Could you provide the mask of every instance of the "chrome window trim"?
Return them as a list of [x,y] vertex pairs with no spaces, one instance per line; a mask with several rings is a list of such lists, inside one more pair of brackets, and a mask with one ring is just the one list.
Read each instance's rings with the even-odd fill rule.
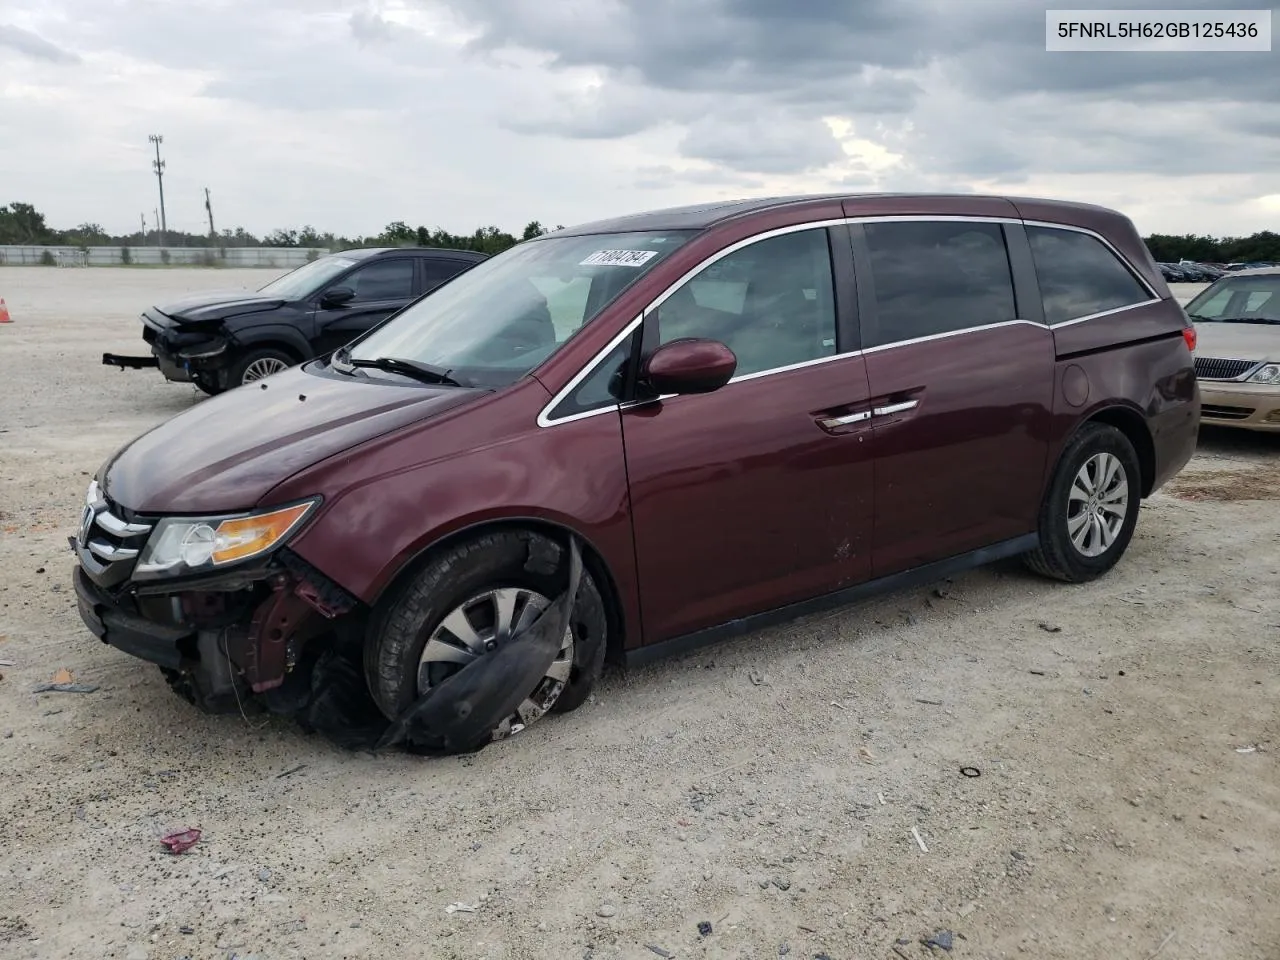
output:
[[833,355],[734,377],[727,385],[833,361],[960,335],[1022,324],[1049,331],[1122,312],[1163,302],[1156,291],[1131,261],[1103,236],[1091,229],[1079,226],[1006,216],[904,214],[888,215],[848,216],[789,225],[746,237],[705,258],[672,283],[657,296],[604,347],[584,365],[582,369],[543,406],[536,419],[537,426],[545,428],[671,398],[671,395],[624,404],[617,403],[582,412],[556,417],[550,415],[598,366],[608,354],[641,325],[648,314],[659,307],[687,281],[724,257],[757,242],[796,232],[857,224],[905,222],[968,222],[1009,224],[1056,229],[1085,234],[1101,242],[1139,282],[1152,299],[1053,324],[1042,324],[1020,318],[974,327],[970,327]]
[[1051,329],[1057,329],[1108,316],[1134,309],[1158,304],[1162,302],[1159,298],[1156,298],[1095,313],[1049,325]]
[[1047,326],[1034,321],[1021,318],[1017,318],[978,326],[961,328],[955,330],[879,345],[865,349],[863,353],[872,354],[907,346],[936,341],[966,334],[984,332],[997,329],[1019,325],[1025,325],[1048,332]]

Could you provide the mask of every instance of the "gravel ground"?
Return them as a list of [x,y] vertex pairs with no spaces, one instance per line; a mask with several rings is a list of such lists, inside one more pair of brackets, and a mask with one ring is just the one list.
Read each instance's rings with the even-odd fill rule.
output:
[[[0,815],[0,957],[307,957],[570,958],[923,958],[922,938],[952,931],[952,956],[1198,960],[1280,958],[1280,674],[1276,640],[1280,619],[1280,438],[1208,433],[1184,475],[1146,505],[1128,557],[1104,580],[1076,588],[1045,583],[1010,562],[605,680],[590,704],[465,760],[346,754],[282,721],[200,716],[169,693],[157,671],[95,642],[75,614],[68,545],[88,476],[120,443],[200,400],[191,388],[164,383],[154,371],[119,372],[99,365],[101,351],[140,352],[138,310],[186,291],[263,283],[271,274],[250,271],[1,268],[0,289],[16,320],[0,329],[0,661]],[[84,695],[30,692],[62,667],[100,690]],[[173,857],[158,842],[166,829],[191,826],[205,833],[191,852]]]

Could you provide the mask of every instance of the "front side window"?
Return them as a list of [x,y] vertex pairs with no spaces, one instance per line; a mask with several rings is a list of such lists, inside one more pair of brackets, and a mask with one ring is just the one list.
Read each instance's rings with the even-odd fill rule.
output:
[[1027,226],[1027,232],[1048,324],[1057,324],[1149,301],[1153,297],[1109,248],[1095,237],[1076,231],[1049,227]]
[[1185,309],[1188,315],[1196,322],[1280,324],[1280,274],[1263,274],[1252,276],[1232,276],[1213,284],[1190,302]]
[[376,261],[358,269],[343,281],[343,285],[351,287],[354,291],[354,302],[362,302],[407,299],[413,296],[413,260],[408,258],[396,258]]
[[592,370],[551,412],[551,419],[561,419],[595,410],[615,407],[623,398],[627,363],[631,356],[636,335],[632,333],[607,354]]
[[1016,312],[1011,269],[1001,225],[993,222],[904,221],[866,224],[864,229],[869,252],[876,308],[875,329],[864,333],[867,348],[960,331],[1016,319]]
[[735,376],[748,375],[834,355],[836,351],[836,319],[830,251],[826,229],[818,228],[780,235],[753,243],[712,263],[673,292],[646,321],[657,325],[656,345],[691,336],[724,342],[739,358]]
[[462,384],[492,388],[510,385],[531,371],[601,312],[616,296],[690,239],[696,231],[663,231],[544,238],[525,242],[472,267],[351,346],[349,357],[353,360],[401,359],[438,368]]

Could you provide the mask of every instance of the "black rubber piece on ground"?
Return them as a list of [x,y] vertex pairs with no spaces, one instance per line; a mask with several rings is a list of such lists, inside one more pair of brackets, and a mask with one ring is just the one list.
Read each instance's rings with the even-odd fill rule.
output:
[[[1131,442],[1119,429],[1102,423],[1085,423],[1065,446],[1041,507],[1038,528],[1040,542],[1037,548],[1024,556],[1026,565],[1040,575],[1067,582],[1082,583],[1095,579],[1110,570],[1124,553],[1132,537],[1139,514],[1142,488],[1139,460]],[[1071,541],[1067,528],[1068,495],[1078,471],[1090,457],[1103,452],[1115,455],[1124,469],[1129,492],[1128,511],[1118,536],[1110,548],[1097,557],[1086,557],[1077,550]]]

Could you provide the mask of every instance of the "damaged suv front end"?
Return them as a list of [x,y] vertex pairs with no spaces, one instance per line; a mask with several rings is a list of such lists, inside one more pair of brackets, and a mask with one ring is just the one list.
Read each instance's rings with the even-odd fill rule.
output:
[[333,628],[333,621],[358,605],[356,599],[286,548],[287,541],[311,519],[320,503],[319,497],[273,509],[197,517],[141,515],[109,501],[96,479],[90,483],[77,536],[71,540],[79,561],[74,580],[80,615],[91,632],[106,644],[161,667],[174,688],[205,711],[230,712],[250,693],[263,694],[281,687],[310,639]]

